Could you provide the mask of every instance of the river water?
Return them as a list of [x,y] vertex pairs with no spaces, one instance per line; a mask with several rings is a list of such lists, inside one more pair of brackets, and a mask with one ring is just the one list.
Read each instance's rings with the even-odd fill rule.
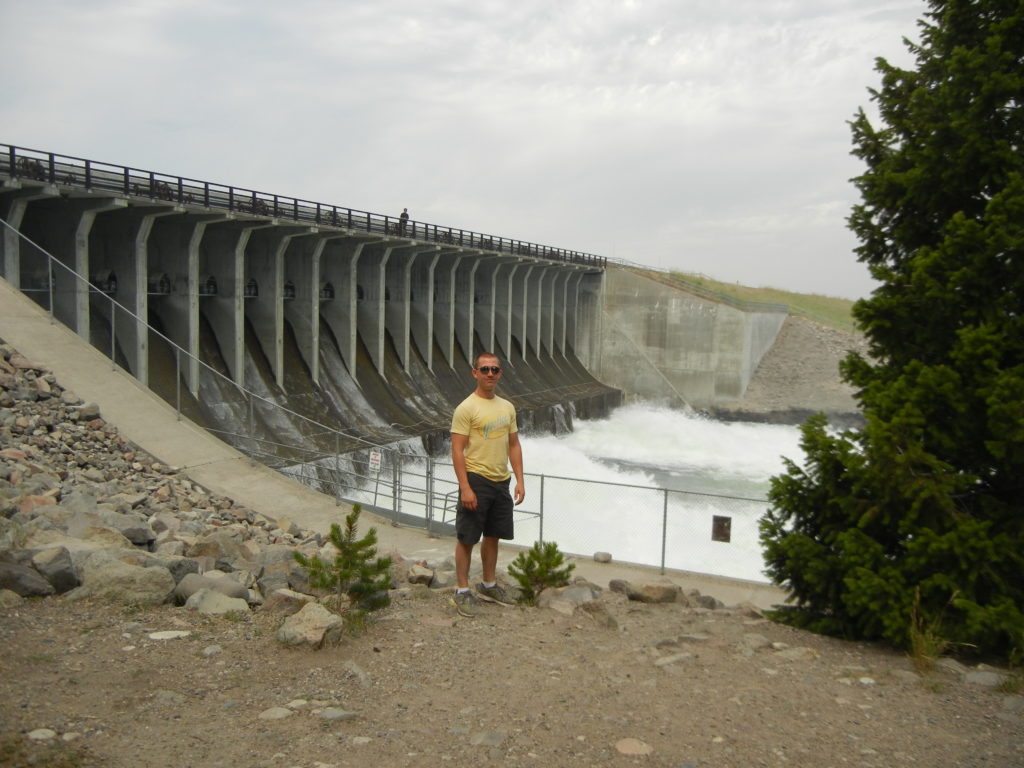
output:
[[[523,436],[526,472],[544,474],[543,503],[543,539],[557,541],[563,550],[583,554],[608,550],[615,559],[766,582],[757,525],[768,506],[764,499],[772,476],[784,471],[783,457],[803,463],[798,426],[719,421],[645,403],[620,407],[604,420],[576,421],[574,432],[560,436]],[[729,518],[729,542],[711,539],[715,518]],[[536,478],[530,477],[526,507],[537,507],[539,490]],[[593,481],[587,484],[551,479],[555,476]],[[531,538],[531,525],[523,524],[525,538]]]

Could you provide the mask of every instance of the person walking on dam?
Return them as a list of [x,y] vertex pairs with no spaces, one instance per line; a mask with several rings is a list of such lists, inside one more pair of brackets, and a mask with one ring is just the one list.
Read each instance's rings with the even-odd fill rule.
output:
[[[519,439],[515,409],[509,401],[497,395],[495,391],[502,372],[498,357],[487,352],[476,355],[471,373],[476,381],[476,389],[455,408],[451,424],[452,459],[459,486],[459,503],[457,507],[455,557],[457,584],[454,600],[458,613],[472,618],[478,609],[478,596],[469,588],[469,570],[474,547],[479,541],[483,581],[477,585],[477,592],[485,600],[507,604],[514,602],[496,581],[496,569],[499,539],[513,539],[513,508],[525,499],[522,449]],[[514,498],[509,489],[512,472],[515,476]]]

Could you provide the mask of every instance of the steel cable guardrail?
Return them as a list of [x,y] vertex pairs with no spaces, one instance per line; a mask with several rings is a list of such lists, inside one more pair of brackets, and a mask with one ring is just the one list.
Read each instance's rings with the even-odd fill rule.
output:
[[288,219],[300,223],[331,226],[381,235],[422,240],[457,247],[464,247],[603,268],[607,259],[601,256],[448,226],[412,220],[402,221],[399,216],[391,216],[308,200],[82,158],[7,144],[0,144],[0,171],[14,178],[99,192],[106,192],[182,205],[195,205],[237,213]]

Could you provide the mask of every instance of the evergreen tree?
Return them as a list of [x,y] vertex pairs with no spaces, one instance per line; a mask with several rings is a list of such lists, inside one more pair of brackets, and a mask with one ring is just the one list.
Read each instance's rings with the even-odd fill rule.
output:
[[543,590],[552,587],[562,587],[567,585],[575,564],[565,562],[564,554],[559,550],[557,543],[536,541],[530,550],[519,553],[515,559],[508,567],[509,574],[519,583],[521,590],[521,601],[532,605]]
[[916,60],[916,70],[902,70],[879,58],[882,86],[870,94],[878,107],[879,126],[861,109],[852,122],[854,153],[867,167],[855,181],[863,199],[848,219],[859,240],[858,255],[881,285],[853,311],[870,344],[867,360],[853,353],[842,364],[843,379],[855,386],[866,427],[834,435],[819,416],[803,426],[804,468],[787,461],[786,473],[772,480],[771,509],[760,526],[770,577],[791,590],[794,604],[780,611],[782,619],[823,632],[909,644],[914,631],[912,616],[922,617],[953,643],[1024,661],[1024,154],[1024,4],[1019,0],[929,0],[918,44],[906,43]]
[[357,524],[361,509],[360,504],[354,504],[350,513],[346,516],[344,530],[336,523],[331,526],[329,538],[337,553],[332,561],[326,561],[315,555],[307,557],[298,551],[294,552],[294,559],[308,571],[310,584],[315,587],[333,592],[338,597],[346,594],[351,602],[351,610],[358,615],[386,607],[390,602],[389,590],[391,583],[390,568],[392,561],[389,557],[379,558],[376,551],[377,538],[376,529],[371,527],[363,538],[357,538]]

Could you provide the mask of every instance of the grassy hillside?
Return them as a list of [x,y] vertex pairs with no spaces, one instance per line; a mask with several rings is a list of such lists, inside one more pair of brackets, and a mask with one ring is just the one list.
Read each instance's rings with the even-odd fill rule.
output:
[[845,299],[814,294],[795,293],[773,288],[754,288],[731,283],[716,281],[705,276],[680,272],[646,273],[657,279],[665,280],[706,295],[727,297],[738,301],[786,304],[792,314],[802,316],[841,330],[855,330],[851,313],[853,301]]

